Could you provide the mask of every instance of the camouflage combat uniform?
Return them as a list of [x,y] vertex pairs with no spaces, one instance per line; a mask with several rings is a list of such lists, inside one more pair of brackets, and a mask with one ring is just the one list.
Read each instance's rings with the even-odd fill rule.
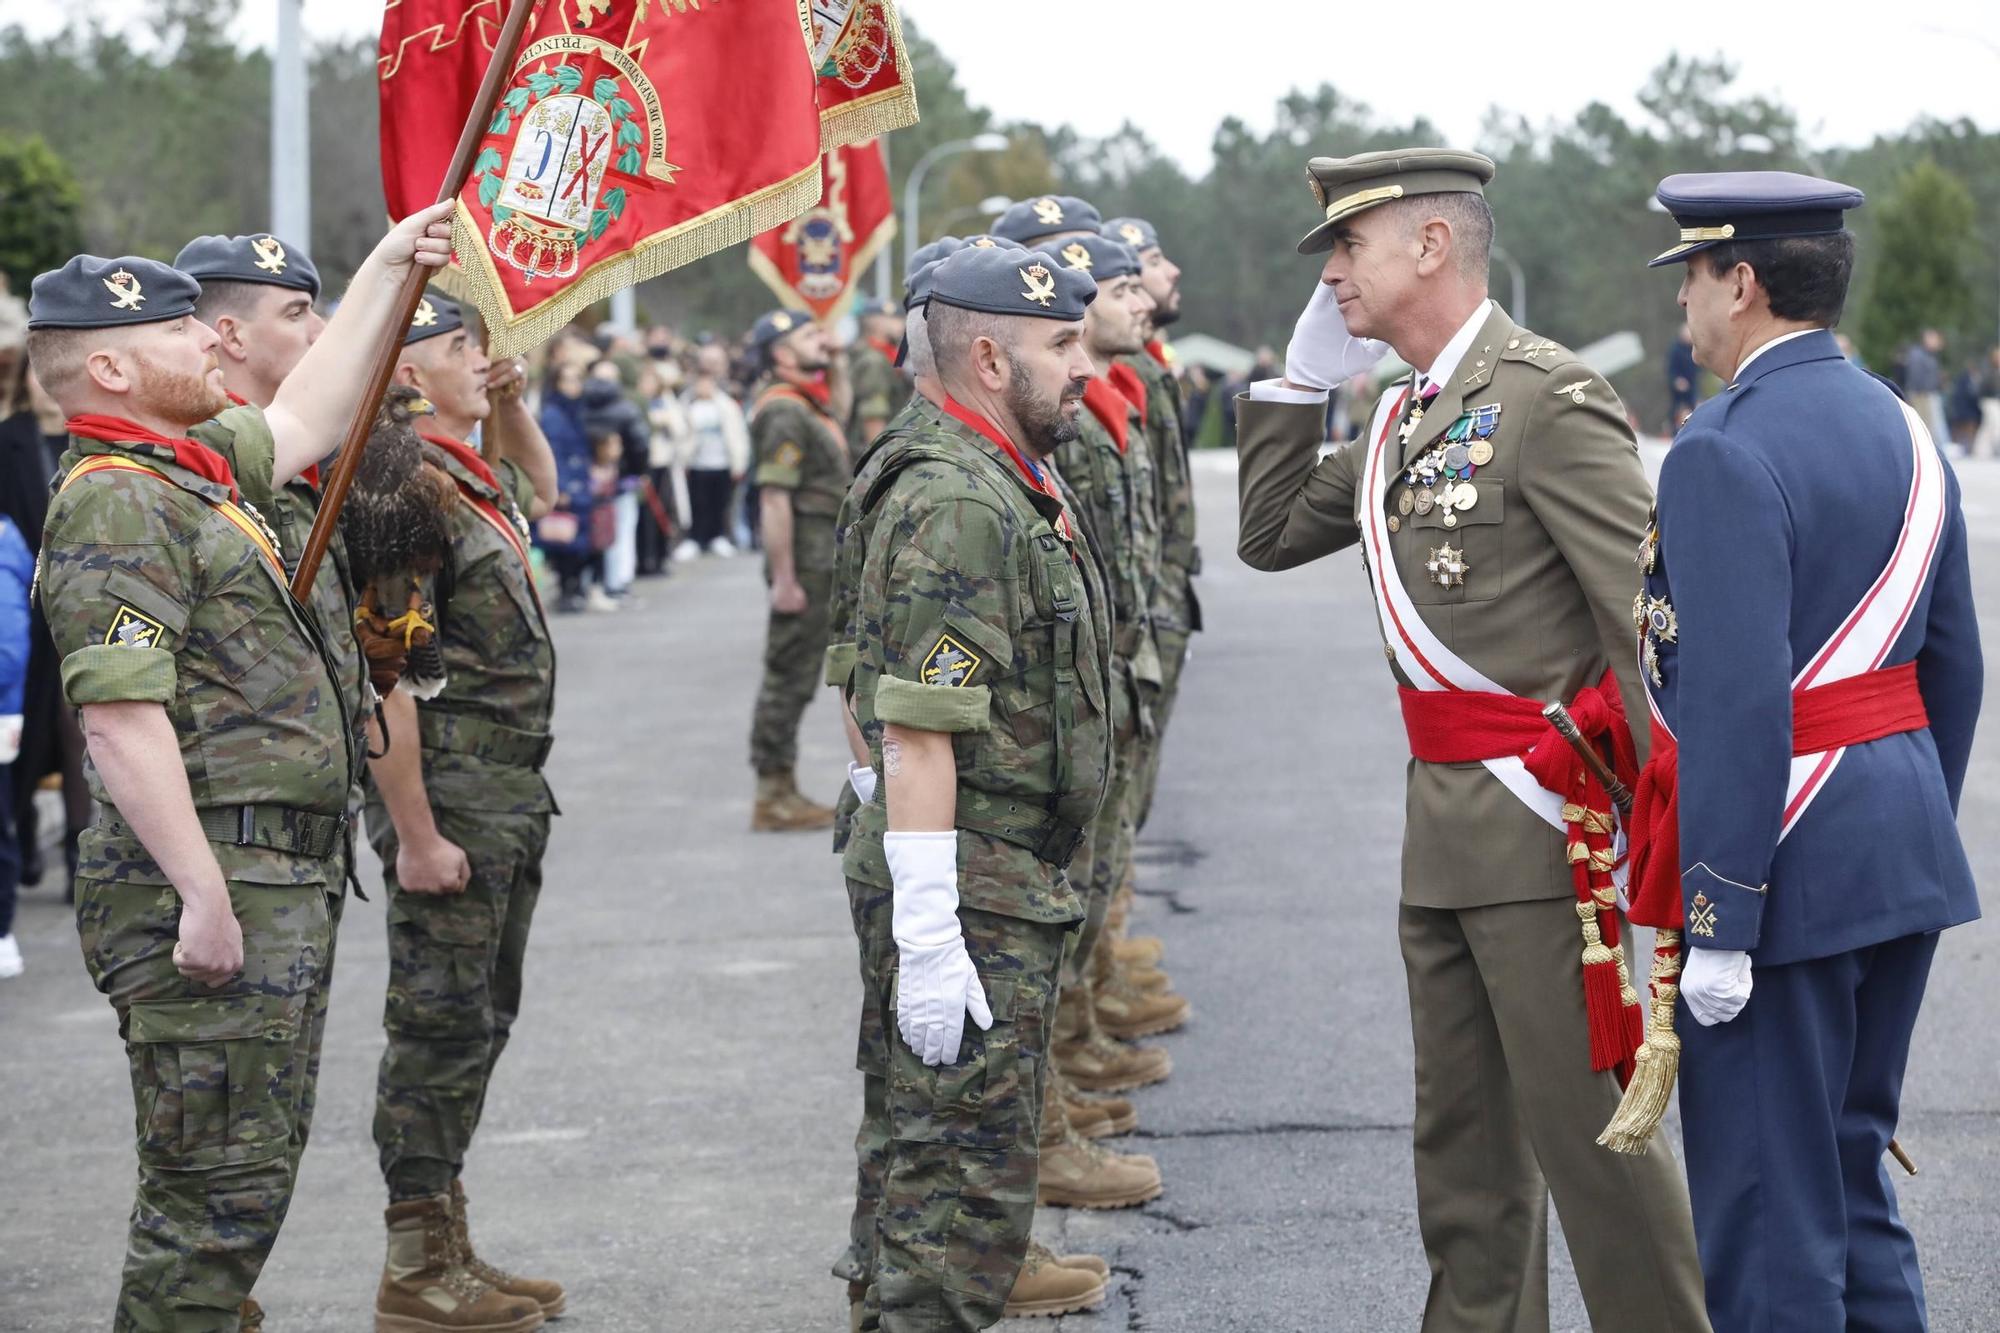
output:
[[853,404],[847,425],[847,436],[852,441],[862,442],[864,422],[876,420],[886,423],[897,418],[912,399],[914,392],[911,380],[895,366],[896,347],[873,339],[865,339],[849,349],[849,378],[852,390]]
[[1076,877],[1084,891],[1087,920],[1078,951],[1079,962],[1088,959],[1113,893],[1129,866],[1133,844],[1129,797],[1151,754],[1154,730],[1150,714],[1159,692],[1161,672],[1148,615],[1159,570],[1160,535],[1154,463],[1135,411],[1127,410],[1127,438],[1123,447],[1088,408],[1080,414],[1078,438],[1059,448],[1054,458],[1076,497],[1084,528],[1103,564],[1114,610],[1112,640],[1114,768],[1110,788],[1080,855]]
[[[313,997],[323,982],[331,947],[329,904],[338,892],[347,797],[358,754],[332,654],[285,587],[281,562],[256,516],[232,501],[230,489],[177,465],[168,447],[74,439],[62,465],[67,482],[50,507],[39,588],[61,658],[65,692],[73,706],[130,701],[162,704],[174,728],[195,806],[227,883],[244,942],[243,971],[218,988],[184,979],[172,963],[181,912],[176,890],[112,805],[94,765],[87,772],[102,814],[82,838],[75,904],[86,966],[117,1012],[131,1067],[140,1171],[115,1328],[193,1333],[237,1329],[239,1305],[255,1283],[288,1208],[308,1116]],[[241,407],[224,415],[227,427],[248,450],[272,449],[261,412]],[[119,461],[91,472],[96,455]]]
[[1136,829],[1146,822],[1156,788],[1165,733],[1176,703],[1191,636],[1202,629],[1201,612],[1192,580],[1202,569],[1196,538],[1195,497],[1178,380],[1148,352],[1119,359],[1138,372],[1147,387],[1146,433],[1156,467],[1160,533],[1160,569],[1151,608],[1154,637],[1160,663],[1161,687],[1152,709],[1155,735],[1143,771],[1134,785],[1128,811]]
[[[395,875],[399,841],[378,789],[369,783],[366,810],[369,836],[382,861],[388,892],[389,975],[384,1020],[388,1041],[379,1072],[374,1134],[392,1201],[443,1195],[457,1176],[479,1120],[492,1073],[520,1008],[524,952],[542,881],[542,861],[555,802],[541,771],[550,745],[556,659],[517,522],[534,489],[516,465],[504,460],[487,476],[433,446],[425,453],[460,485],[450,559],[432,591],[447,679],[438,697],[418,703],[425,785],[439,834],[462,848],[471,863],[471,881],[458,895],[404,892]],[[413,738],[393,735],[390,744],[410,744]]]
[[1039,1125],[1059,972],[1083,911],[1064,870],[1102,800],[1109,773],[1109,631],[1085,553],[1057,533],[1061,502],[1033,490],[999,444],[952,417],[888,444],[852,535],[863,553],[855,601],[854,704],[878,772],[885,723],[952,734],[958,775],[959,921],[995,1019],[989,1032],[968,1023],[957,1064],[929,1068],[885,1027],[894,1008],[893,886],[884,851],[885,792],[860,810],[843,860],[861,939],[879,949],[866,1009],[881,1034],[862,1032],[862,1058],[887,1064],[879,1086],[890,1135],[863,1326],[897,1331],[987,1327],[999,1319],[1026,1250],[1036,1191]]
[[[301,476],[273,493],[274,450],[268,431],[235,429],[236,412],[228,412],[192,431],[192,436],[228,457],[244,498],[269,520],[289,579],[295,574],[320,503],[315,481]],[[374,703],[366,665],[353,629],[354,592],[347,571],[345,546],[336,527],[306,605],[337,670],[337,681],[356,732],[356,753],[365,749],[365,725]],[[338,867],[329,867],[328,906],[331,927],[324,968],[324,983],[314,990],[307,1022],[304,1114],[300,1118],[293,1156],[303,1153],[317,1094],[317,1080],[330,1001],[330,985],[347,884],[354,874],[354,843],[360,795],[358,769],[348,802],[349,824],[338,854]]]
[[808,601],[805,611],[793,615],[770,612],[762,680],[754,711],[750,742],[751,762],[758,774],[791,773],[795,766],[799,723],[821,679],[833,577],[835,520],[853,475],[846,439],[839,424],[803,393],[785,384],[772,384],[753,405],[750,427],[756,459],[754,478],[757,487],[788,490],[792,500],[794,570]]

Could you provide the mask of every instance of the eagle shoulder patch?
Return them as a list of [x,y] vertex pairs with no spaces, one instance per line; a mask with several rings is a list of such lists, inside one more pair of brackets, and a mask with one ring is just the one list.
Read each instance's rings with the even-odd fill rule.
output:
[[103,641],[105,645],[142,648],[157,647],[165,628],[159,621],[140,612],[128,604],[120,604]]
[[983,660],[951,635],[943,634],[925,659],[921,669],[924,684],[959,687],[968,685]]

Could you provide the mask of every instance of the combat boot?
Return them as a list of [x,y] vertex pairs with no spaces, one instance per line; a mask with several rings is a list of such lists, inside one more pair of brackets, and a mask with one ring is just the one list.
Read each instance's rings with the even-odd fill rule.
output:
[[1041,1146],[1036,1201],[1042,1206],[1105,1209],[1134,1207],[1160,1196],[1164,1189],[1158,1163],[1148,1155],[1114,1153],[1068,1129],[1058,1142]]
[[261,1333],[264,1326],[264,1310],[254,1298],[246,1296],[242,1302],[239,1311],[239,1333]]
[[533,1299],[499,1293],[458,1263],[449,1196],[441,1195],[391,1204],[386,1210],[387,1258],[377,1297],[375,1333],[531,1333],[545,1324],[541,1309]]
[[1087,1270],[1065,1266],[1047,1248],[1031,1238],[1025,1260],[1005,1305],[1004,1314],[1009,1317],[1056,1317],[1095,1309],[1104,1303],[1107,1292],[1106,1280]]
[[1157,966],[1163,958],[1164,952],[1163,942],[1156,936],[1123,937],[1113,938],[1107,935],[1098,942],[1100,949],[1108,947],[1114,959],[1120,963],[1130,965]]
[[1103,951],[1110,962],[1114,975],[1123,979],[1125,983],[1144,993],[1164,993],[1172,990],[1171,977],[1162,969],[1155,966],[1121,961],[1113,951]]
[[1124,1092],[1165,1080],[1173,1065],[1167,1052],[1158,1048],[1126,1045],[1111,1038],[1099,1028],[1088,985],[1065,986],[1059,1001],[1053,1051],[1055,1067],[1068,1084],[1081,1091],[1097,1093]]
[[566,1310],[566,1295],[561,1285],[551,1280],[518,1277],[491,1265],[477,1257],[470,1240],[466,1198],[461,1182],[455,1179],[451,1184],[450,1197],[452,1228],[458,1261],[476,1277],[503,1294],[527,1298],[537,1303],[546,1319],[554,1320]]
[[1169,992],[1145,992],[1132,985],[1119,975],[1096,983],[1094,990],[1095,1013],[1102,1031],[1114,1038],[1126,1040],[1170,1032],[1182,1026],[1191,1014],[1191,1005],[1185,997]]
[[1137,1128],[1136,1111],[1131,1102],[1123,1098],[1086,1096],[1071,1086],[1057,1070],[1051,1081],[1062,1104],[1058,1111],[1078,1133],[1089,1140],[1131,1133]]
[[834,809],[808,801],[797,789],[793,773],[789,770],[759,774],[751,826],[754,831],[799,831],[832,827],[835,815]]
[[1052,1251],[1051,1256],[1053,1262],[1062,1267],[1088,1272],[1102,1280],[1108,1281],[1111,1271],[1110,1264],[1100,1256],[1092,1254],[1074,1254],[1056,1253]]

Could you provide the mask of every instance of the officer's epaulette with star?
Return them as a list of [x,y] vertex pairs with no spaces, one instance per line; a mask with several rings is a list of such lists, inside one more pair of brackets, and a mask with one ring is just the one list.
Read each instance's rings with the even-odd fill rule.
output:
[[1569,349],[1551,340],[1518,329],[1499,352],[1499,360],[1524,363],[1535,366],[1546,372],[1575,360],[1574,354]]

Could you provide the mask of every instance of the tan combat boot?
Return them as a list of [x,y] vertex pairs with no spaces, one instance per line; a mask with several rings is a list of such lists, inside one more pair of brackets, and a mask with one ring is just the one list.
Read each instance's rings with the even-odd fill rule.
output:
[[1042,1206],[1105,1209],[1135,1207],[1160,1196],[1164,1187],[1157,1162],[1148,1155],[1114,1153],[1068,1129],[1058,1142],[1041,1146],[1036,1201]]
[[486,1263],[477,1256],[470,1240],[466,1200],[461,1181],[454,1180],[451,1186],[450,1199],[453,1235],[459,1262],[479,1279],[501,1293],[527,1298],[537,1303],[546,1319],[553,1320],[566,1310],[566,1295],[561,1285],[551,1280],[519,1277]]
[[1122,964],[1149,966],[1157,966],[1163,958],[1164,952],[1163,942],[1157,937],[1149,936],[1112,938],[1107,935],[1100,940],[1099,948],[1108,948],[1115,959]]
[[543,1326],[544,1316],[535,1300],[502,1294],[475,1276],[457,1260],[449,1196],[437,1196],[391,1204],[384,1214],[388,1232],[387,1258],[377,1296],[375,1333],[529,1333]]
[[1051,1082],[1063,1104],[1062,1112],[1072,1128],[1088,1140],[1132,1133],[1137,1127],[1136,1110],[1130,1101],[1123,1098],[1086,1096],[1069,1084],[1058,1071],[1053,1071]]
[[253,1297],[244,1297],[239,1310],[239,1333],[260,1333],[264,1325],[264,1310]]
[[1056,1253],[1052,1251],[1051,1258],[1057,1265],[1090,1273],[1102,1280],[1108,1281],[1111,1271],[1110,1264],[1100,1256],[1092,1254],[1074,1254]]
[[1126,1040],[1166,1033],[1181,1027],[1191,1014],[1191,1005],[1185,997],[1169,992],[1145,992],[1116,975],[1097,983],[1094,988],[1095,1011],[1101,1029],[1111,1037]]
[[1099,1028],[1088,985],[1065,986],[1059,1001],[1053,1052],[1055,1066],[1065,1080],[1079,1090],[1096,1093],[1123,1092],[1163,1081],[1172,1072],[1171,1056],[1159,1048],[1126,1045],[1109,1037]]
[[1055,1317],[1094,1309],[1103,1304],[1107,1291],[1105,1279],[1087,1270],[1063,1266],[1047,1248],[1031,1238],[1025,1260],[1003,1311],[1007,1317]]
[[1114,975],[1122,979],[1125,983],[1142,992],[1151,993],[1163,993],[1173,990],[1171,978],[1163,969],[1153,965],[1126,962],[1119,959],[1114,951],[1102,950],[1110,963]]
[[810,802],[798,791],[793,772],[759,773],[751,826],[754,831],[797,831],[832,827],[835,812],[830,808]]

